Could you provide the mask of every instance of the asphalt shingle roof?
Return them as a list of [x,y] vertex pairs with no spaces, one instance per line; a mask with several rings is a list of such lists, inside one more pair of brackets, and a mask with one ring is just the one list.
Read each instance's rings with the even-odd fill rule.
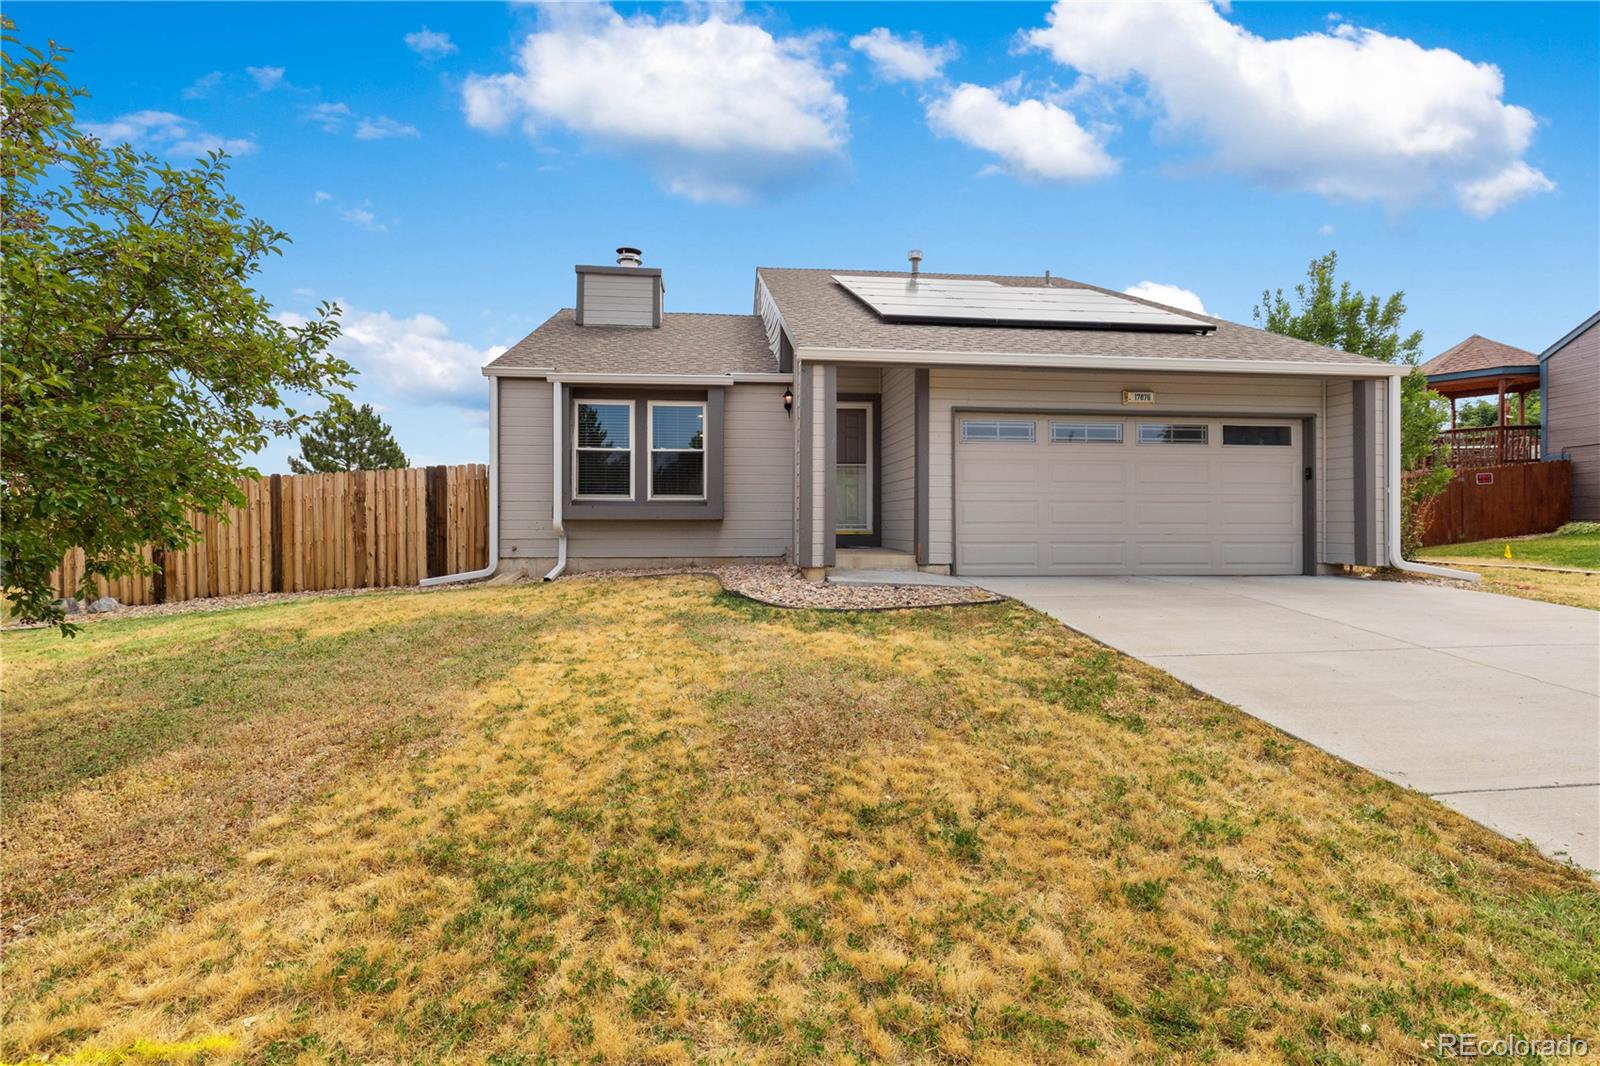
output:
[[577,325],[573,309],[563,309],[490,363],[489,367],[551,368],[562,373],[626,373],[693,374],[776,373],[778,368],[759,316],[745,315],[664,312],[660,328]]
[[1425,375],[1440,375],[1510,367],[1528,367],[1531,371],[1538,367],[1538,357],[1533,353],[1494,341],[1475,334],[1422,364],[1420,368]]
[[[1030,328],[885,322],[832,279],[835,274],[905,277],[904,272],[775,268],[760,268],[757,273],[765,280],[797,347],[848,348],[1042,354],[1062,354],[1357,364],[1369,362],[1363,357],[1063,278],[1052,278],[1052,287],[1089,289],[1208,321],[1217,327],[1211,334],[1117,330]],[[1042,277],[923,273],[922,277],[989,281],[1012,286],[1044,286]]]

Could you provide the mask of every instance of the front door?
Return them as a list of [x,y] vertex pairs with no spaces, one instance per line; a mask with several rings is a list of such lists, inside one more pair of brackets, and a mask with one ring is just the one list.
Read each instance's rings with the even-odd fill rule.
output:
[[836,467],[834,491],[834,513],[836,534],[849,536],[871,535],[873,528],[872,405],[867,402],[840,402],[836,414]]

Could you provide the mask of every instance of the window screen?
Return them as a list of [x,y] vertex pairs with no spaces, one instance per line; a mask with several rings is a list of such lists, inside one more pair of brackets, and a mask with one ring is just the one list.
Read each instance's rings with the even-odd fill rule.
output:
[[1143,423],[1138,426],[1138,441],[1142,444],[1196,444],[1203,445],[1208,442],[1208,427],[1204,424],[1167,424]]
[[1122,423],[1051,422],[1051,441],[1058,443],[1121,443],[1124,439],[1124,428]]
[[631,498],[631,404],[624,402],[578,402],[576,416],[576,454],[575,487],[577,497]]
[[1222,426],[1222,444],[1230,446],[1291,446],[1291,428],[1287,426],[1226,425]]
[[1035,422],[1023,420],[963,420],[961,424],[961,439],[965,442],[1033,442],[1035,438]]
[[700,403],[651,403],[650,409],[651,486],[651,498],[703,498],[705,494],[705,405]]

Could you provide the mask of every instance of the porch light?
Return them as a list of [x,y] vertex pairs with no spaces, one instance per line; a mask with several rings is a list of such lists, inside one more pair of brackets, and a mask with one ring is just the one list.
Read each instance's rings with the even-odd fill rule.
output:
[[791,387],[786,387],[782,397],[784,408],[787,414],[791,414],[794,400],[794,395]]

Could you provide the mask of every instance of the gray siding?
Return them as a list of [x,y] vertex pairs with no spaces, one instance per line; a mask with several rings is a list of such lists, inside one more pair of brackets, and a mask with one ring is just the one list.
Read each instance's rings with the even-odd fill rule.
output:
[[[611,274],[586,274],[580,274],[580,283],[583,287],[582,302],[582,321],[585,326],[612,325],[649,327],[654,325],[655,289],[660,280],[651,274],[634,277]],[[650,368],[640,368],[647,372]]]
[[1324,472],[1321,496],[1323,509],[1322,534],[1322,561],[1333,564],[1351,564],[1355,562],[1354,451],[1351,437],[1353,429],[1353,381],[1336,379],[1327,382],[1323,464]]
[[782,405],[783,385],[740,385],[727,388],[724,415],[724,519],[717,521],[653,520],[568,520],[569,558],[583,559],[784,557],[791,539],[790,508],[792,435]]
[[1546,360],[1546,391],[1541,414],[1548,428],[1548,452],[1552,455],[1564,452],[1573,464],[1573,519],[1589,521],[1600,520],[1600,323],[1584,331]]
[[908,367],[891,367],[882,371],[881,412],[882,469],[881,474],[880,526],[883,546],[888,549],[909,552],[914,550],[915,540],[915,370]]
[[[1111,412],[1132,416],[1158,415],[1164,412],[1264,414],[1314,417],[1320,439],[1326,435],[1323,401],[1324,379],[1306,376],[1253,376],[1170,372],[1130,374],[1114,371],[935,369],[931,371],[930,391],[929,562],[936,565],[953,563],[953,410],[958,407],[1026,410],[1044,408]],[[1158,404],[1124,408],[1120,399],[1123,389],[1150,389],[1157,393]],[[1323,468],[1321,480],[1328,481],[1327,440],[1316,441]],[[1374,494],[1381,504],[1383,488],[1381,470],[1373,474]],[[1330,486],[1323,484],[1319,493],[1325,521]],[[1374,424],[1380,447],[1384,427],[1380,413]],[[1319,560],[1328,561],[1319,540]],[[1381,522],[1381,507],[1375,507],[1375,521]],[[1343,430],[1348,447],[1348,423]]]
[[552,524],[552,386],[547,381],[501,377],[499,402],[500,554],[502,559],[552,559],[556,551],[556,539]]
[[840,366],[837,371],[837,389],[840,394],[876,394],[880,392],[881,386],[880,370],[875,367],[849,366]]

